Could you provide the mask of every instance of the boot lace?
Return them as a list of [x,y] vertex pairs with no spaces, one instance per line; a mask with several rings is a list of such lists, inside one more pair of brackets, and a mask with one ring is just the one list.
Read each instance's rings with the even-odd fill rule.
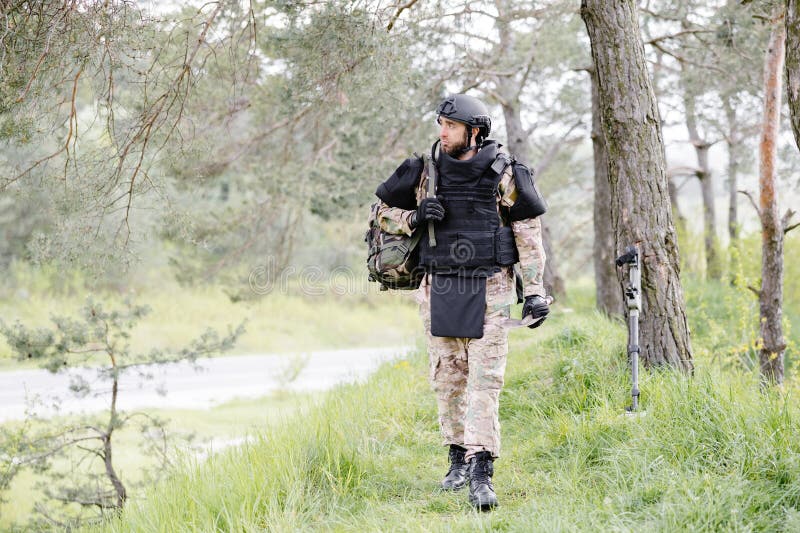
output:
[[472,480],[479,484],[487,484],[491,486],[491,477],[493,473],[493,467],[489,453],[482,452],[476,455],[475,464],[471,473]]
[[450,447],[449,454],[450,466],[448,471],[448,475],[455,470],[461,469],[466,465],[465,458],[465,450],[455,447]]

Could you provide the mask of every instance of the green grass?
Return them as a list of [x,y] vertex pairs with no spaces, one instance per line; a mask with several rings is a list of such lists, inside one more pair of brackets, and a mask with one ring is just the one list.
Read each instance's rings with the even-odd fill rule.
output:
[[[466,493],[444,493],[436,487],[447,466],[446,450],[441,447],[433,395],[428,386],[425,356],[419,353],[406,362],[387,364],[366,384],[338,387],[321,405],[293,421],[266,427],[257,441],[219,455],[203,465],[189,464],[142,497],[131,501],[123,516],[104,525],[103,531],[659,531],[796,531],[800,526],[800,414],[794,400],[800,388],[792,375],[782,391],[761,392],[754,372],[715,357],[710,343],[718,326],[700,318],[691,322],[698,333],[696,375],[691,379],[668,372],[644,373],[641,382],[644,416],[628,417],[622,413],[630,400],[623,325],[587,310],[588,290],[579,295],[536,332],[516,331],[511,335],[506,385],[501,397],[503,448],[494,479],[502,507],[489,514],[476,514],[468,505]],[[706,317],[728,320],[714,303],[700,297],[709,310]]]
[[[175,409],[148,409],[148,415],[167,421],[166,426],[170,438],[169,442],[171,461],[184,460],[196,453],[208,451],[210,442],[212,451],[219,451],[218,447],[230,440],[255,436],[267,426],[285,421],[301,413],[305,413],[320,401],[320,394],[302,395],[279,391],[265,398],[236,400],[203,410]],[[124,429],[115,433],[114,438],[115,466],[122,480],[134,494],[142,489],[135,486],[145,481],[145,469],[150,469],[150,475],[157,461],[141,447],[141,435],[135,423],[131,423]],[[32,516],[35,501],[41,496],[36,484],[49,478],[45,476],[25,469],[14,480],[6,496],[8,502],[0,504],[0,531],[8,530],[15,524],[24,524]],[[52,422],[69,425],[71,418],[59,418]],[[94,472],[102,466],[96,462],[88,467]],[[67,464],[60,459],[55,466],[61,467]],[[8,422],[9,428],[22,422]]]
[[[94,531],[548,531],[800,531],[800,412],[794,399],[800,392],[795,370],[798,335],[788,327],[787,382],[782,390],[762,392],[754,368],[758,309],[752,294],[723,282],[711,283],[690,278],[684,280],[696,368],[693,379],[667,372],[643,373],[641,379],[643,416],[629,417],[622,414],[630,401],[623,323],[594,314],[591,283],[570,283],[570,298],[556,304],[553,317],[538,331],[513,331],[501,408],[503,448],[494,479],[502,507],[484,516],[471,510],[465,493],[445,493],[436,488],[447,467],[446,451],[440,444],[434,399],[427,381],[426,359],[421,350],[407,361],[387,364],[366,384],[340,387],[303,412],[246,424],[254,440],[199,463],[190,457],[160,484],[132,497],[123,515]],[[403,325],[386,344],[407,343],[420,329],[412,304],[401,306],[398,320],[397,300],[386,294],[338,298],[277,294],[255,301],[231,304],[221,292],[205,289],[186,293],[187,306],[199,296],[207,305],[192,306],[185,318],[174,294],[152,294],[157,316],[151,333],[162,344],[171,338],[164,319],[195,324],[262,311],[266,315],[256,318],[264,333],[250,341],[291,345],[347,346],[381,332],[387,316]],[[800,320],[800,266],[787,262],[785,308],[787,326]],[[238,415],[226,412],[203,427],[203,413],[190,423],[212,432]],[[748,272],[754,272],[755,255],[742,258]]]
[[[55,292],[41,274],[30,274],[21,280],[24,289],[0,292],[0,316],[9,325],[18,320],[29,326],[52,327],[50,317],[54,315],[74,315],[91,295],[109,308],[126,297],[132,297],[136,303],[148,305],[153,309],[132,332],[132,348],[136,351],[146,352],[154,348],[181,348],[201,334],[209,326],[222,333],[245,321],[247,330],[230,353],[276,353],[368,347],[409,345],[420,335],[417,307],[409,293],[379,293],[375,285],[352,287],[347,294],[305,294],[295,286],[251,300],[232,302],[222,287],[210,286],[184,288],[170,281],[163,281],[154,287],[138,289],[135,293],[123,294],[112,292],[93,293],[76,284]],[[0,338],[0,371],[36,367],[36,362],[20,362],[15,359],[4,338]],[[332,287],[347,288],[343,283]]]

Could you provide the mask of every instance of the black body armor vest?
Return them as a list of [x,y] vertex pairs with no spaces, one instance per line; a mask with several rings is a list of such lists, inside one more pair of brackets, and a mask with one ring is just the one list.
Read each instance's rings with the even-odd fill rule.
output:
[[439,175],[436,196],[445,208],[445,216],[442,221],[433,223],[437,246],[430,247],[426,238],[421,239],[420,265],[435,273],[469,275],[490,275],[498,270],[499,266],[513,265],[519,260],[512,229],[501,224],[497,209],[498,185],[502,176],[491,168],[497,156],[497,146],[490,140],[473,158],[463,161],[455,159],[443,152],[439,156],[438,165]]

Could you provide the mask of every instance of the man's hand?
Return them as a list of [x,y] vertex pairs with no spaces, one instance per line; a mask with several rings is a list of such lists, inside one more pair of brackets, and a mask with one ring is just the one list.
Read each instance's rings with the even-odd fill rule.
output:
[[549,313],[549,306],[546,299],[544,297],[538,295],[526,296],[522,311],[522,316],[523,318],[529,315],[535,319],[542,319],[527,327],[531,329],[536,328],[542,324]]
[[434,198],[426,198],[421,201],[416,212],[411,216],[410,225],[412,228],[416,228],[420,222],[429,221],[440,221],[444,218],[445,212],[444,208],[441,203],[437,198],[433,197]]

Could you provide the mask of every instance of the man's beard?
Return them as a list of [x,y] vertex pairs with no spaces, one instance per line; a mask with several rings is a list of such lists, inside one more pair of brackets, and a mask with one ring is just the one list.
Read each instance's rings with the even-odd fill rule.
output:
[[457,157],[461,155],[466,151],[463,149],[467,147],[467,132],[465,131],[461,140],[457,142],[452,141],[447,147],[443,147],[444,152],[452,157]]

